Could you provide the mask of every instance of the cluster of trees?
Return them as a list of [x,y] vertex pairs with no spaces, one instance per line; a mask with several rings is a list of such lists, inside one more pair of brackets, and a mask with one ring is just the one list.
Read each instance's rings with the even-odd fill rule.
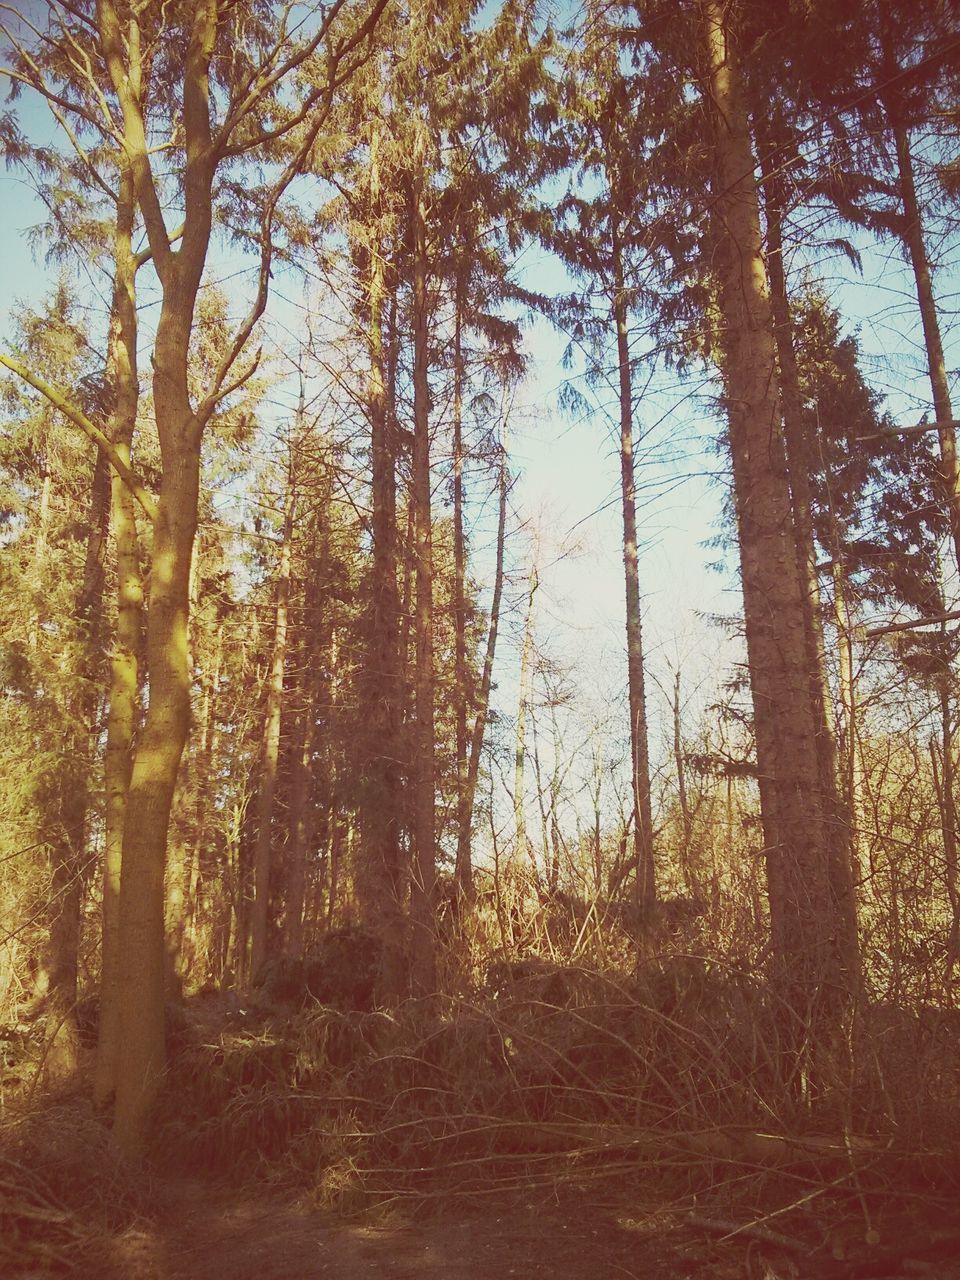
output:
[[[705,776],[724,786],[753,778],[758,789],[774,982],[806,1028],[832,1025],[861,983],[863,902],[877,848],[853,616],[880,608],[939,622],[939,631],[883,645],[913,683],[914,744],[927,731],[944,870],[931,890],[950,907],[949,966],[958,948],[954,774],[954,635],[942,549],[960,560],[960,472],[929,246],[957,191],[955,90],[960,42],[950,6],[937,0],[588,2],[550,22],[532,1],[336,0],[325,8],[266,0],[51,0],[41,16],[8,16],[3,27],[13,97],[42,100],[59,127],[55,146],[36,138],[11,108],[0,121],[6,160],[28,174],[49,210],[49,251],[65,263],[56,289],[8,338],[0,479],[4,560],[2,671],[5,837],[2,915],[9,984],[31,982],[48,1015],[50,1070],[76,1057],[78,987],[100,987],[96,1088],[127,1151],[139,1146],[164,1062],[164,990],[174,981],[249,979],[271,954],[300,951],[318,929],[354,917],[384,943],[383,1000],[436,989],[438,914],[463,924],[476,903],[475,845],[503,598],[512,477],[506,437],[512,399],[526,372],[522,318],[545,312],[583,353],[587,379],[612,378],[618,395],[629,752],[619,823],[580,842],[597,893],[630,898],[648,928],[668,863],[681,865],[687,892],[702,889],[692,851]],[[674,695],[675,796],[658,804],[651,757],[637,508],[637,416],[652,369],[716,379],[732,473],[730,516],[739,556],[750,703],[727,751],[683,741],[679,676]],[[810,264],[825,244],[855,260],[868,236],[893,243],[911,265],[931,388],[931,428],[893,428]],[[537,565],[524,586],[525,629],[513,749],[514,857],[527,863],[528,723]],[[565,773],[557,749],[551,779],[533,755],[544,829],[544,887],[559,887],[565,848],[557,817]],[[560,295],[537,293],[516,265],[531,242],[557,257],[569,285]],[[471,520],[489,507],[495,532],[485,592],[471,570]],[[309,299],[292,323],[270,307],[277,278]],[[76,263],[107,300],[103,313],[79,301]]]

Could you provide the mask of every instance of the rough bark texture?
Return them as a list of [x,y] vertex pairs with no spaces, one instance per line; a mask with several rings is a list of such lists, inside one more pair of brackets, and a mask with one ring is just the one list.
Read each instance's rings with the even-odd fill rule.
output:
[[832,1009],[849,982],[842,957],[842,927],[831,886],[828,834],[821,791],[816,718],[811,696],[805,635],[803,593],[797,569],[796,544],[782,438],[774,333],[761,246],[757,183],[738,64],[726,7],[717,0],[703,0],[701,9],[717,164],[714,218],[721,256],[721,301],[725,332],[724,365],[744,601],[747,647],[753,697],[773,950],[780,987],[806,1027],[820,1012]]
[[782,417],[786,450],[811,699],[815,720],[821,793],[829,847],[831,883],[838,911],[844,920],[845,962],[852,976],[857,970],[857,913],[853,874],[855,861],[851,814],[838,789],[838,753],[833,727],[817,565],[811,477],[814,465],[814,453],[804,427],[798,365],[794,345],[783,253],[784,196],[775,144],[767,147],[762,161],[767,240],[767,265],[777,355]]
[[[100,1106],[114,1093],[119,1046],[118,955],[120,882],[124,815],[131,772],[134,735],[138,718],[143,596],[134,498],[118,472],[111,472],[111,529],[115,546],[117,581],[117,621],[112,654],[104,770],[105,799],[100,1018],[93,1095]],[[114,280],[107,374],[112,404],[111,440],[128,466],[139,397],[137,361],[136,269],[132,248],[135,202],[132,173],[127,165],[121,171],[114,248]]]
[[98,0],[97,17],[101,45],[123,118],[123,139],[162,292],[153,356],[154,407],[161,455],[161,484],[154,525],[147,639],[149,705],[132,772],[124,820],[118,942],[119,1030],[114,1135],[120,1149],[132,1155],[141,1150],[164,1063],[164,877],[168,826],[177,775],[189,728],[191,674],[187,658],[189,577],[197,523],[203,422],[194,414],[186,383],[194,311],[211,233],[213,166],[208,79],[217,26],[216,6],[209,1],[194,8],[183,62],[183,117],[186,156],[183,183],[186,217],[178,251],[170,245],[152,172],[140,97],[143,76],[136,16],[123,31],[113,0]]

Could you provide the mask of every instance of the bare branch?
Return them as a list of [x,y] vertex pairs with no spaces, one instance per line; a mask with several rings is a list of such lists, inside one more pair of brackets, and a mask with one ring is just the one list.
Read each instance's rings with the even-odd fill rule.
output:
[[[122,143],[133,172],[138,199],[157,272],[163,278],[171,267],[172,253],[169,237],[147,151],[146,129],[141,107],[131,90],[118,17],[113,0],[97,0],[98,23],[102,50],[123,115],[124,129]],[[140,69],[130,67],[131,75]]]
[[90,440],[97,445],[150,520],[155,521],[157,513],[157,504],[134,470],[120,455],[105,433],[71,402],[67,395],[38,376],[17,360],[0,352],[0,365],[4,366],[41,394],[60,412],[87,435]]
[[[261,131],[246,142],[230,146],[226,146],[227,139],[243,117],[248,114],[253,104],[244,105],[242,112],[232,113],[219,132],[216,144],[219,155],[225,158],[239,155],[285,136],[298,127],[310,114],[318,102],[322,101],[349,79],[366,58],[351,64],[347,72],[338,76],[337,68],[374,30],[390,0],[377,0],[367,18],[352,36],[337,47],[331,55],[325,84],[308,95],[301,107],[290,119],[273,129]],[[263,92],[267,91],[278,78],[299,65],[314,52],[328,32],[344,1],[340,0],[328,14],[321,30],[302,54],[291,60],[271,78],[271,85],[265,86]]]
[[249,365],[232,380],[206,396],[197,411],[197,417],[204,425],[216,408],[222,401],[245,385],[256,372],[259,367],[262,356],[262,348],[258,348]]
[[933,422],[901,427],[891,426],[880,431],[857,437],[854,442],[859,443],[881,440],[894,435],[921,435],[942,429],[960,430],[960,421],[951,420],[943,422]]
[[890,634],[956,620],[960,619],[960,610],[952,610],[943,613],[905,622],[885,625],[867,629],[862,633],[868,638],[874,638]]

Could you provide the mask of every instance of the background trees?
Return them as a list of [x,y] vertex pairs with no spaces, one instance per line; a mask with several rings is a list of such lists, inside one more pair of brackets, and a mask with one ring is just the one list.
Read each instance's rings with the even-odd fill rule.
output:
[[[765,970],[793,1030],[779,1041],[786,1079],[829,1080],[812,1042],[837,1050],[839,1023],[866,998],[911,989],[906,957],[921,933],[944,1001],[960,946],[955,823],[955,660],[950,375],[934,265],[953,246],[952,19],[941,7],[846,6],[841,18],[786,4],[590,5],[559,35],[532,7],[339,2],[302,23],[295,6],[98,3],[51,6],[48,26],[8,22],[9,78],[53,114],[55,144],[15,104],[2,123],[7,156],[41,191],[65,263],[59,284],[7,334],[3,451],[3,723],[31,752],[3,763],[11,862],[30,874],[2,880],[8,999],[45,1015],[49,1072],[71,1072],[82,1057],[78,1009],[99,991],[98,1100],[115,1097],[115,1134],[128,1152],[141,1144],[165,1061],[164,995],[254,982],[274,962],[300,962],[329,930],[361,924],[384,948],[377,998],[387,1003],[478,980],[495,947],[626,963],[608,937],[629,938],[634,955],[654,951],[673,910],[699,919],[703,945]],[[578,601],[561,597],[570,538],[538,533],[533,561],[521,544],[535,522],[519,476],[544,412],[529,397],[550,324],[568,341],[566,411],[590,416],[595,455],[610,406],[609,482],[621,520],[625,635],[606,664],[564,628]],[[743,611],[692,665],[670,662],[656,599],[667,579],[644,544],[644,521],[680,476],[694,408],[701,433],[717,440]],[[903,255],[913,283],[908,328],[931,386],[902,430],[880,387],[889,372],[845,313],[856,294],[829,274],[870,263],[874,237]],[[77,296],[76,262],[99,273],[100,302]],[[821,42],[841,32],[854,53],[838,65]]]

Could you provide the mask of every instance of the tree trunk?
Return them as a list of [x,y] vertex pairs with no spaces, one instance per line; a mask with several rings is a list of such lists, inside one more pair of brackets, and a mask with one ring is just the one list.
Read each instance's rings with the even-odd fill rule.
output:
[[656,903],[656,889],[650,775],[639,578],[633,440],[633,400],[627,312],[619,221],[616,211],[613,216],[612,253],[613,281],[613,316],[617,337],[619,384],[621,488],[625,585],[632,789],[634,805],[634,834],[636,865],[636,904],[641,917],[648,915]]
[[158,333],[156,348],[155,407],[165,463],[154,530],[147,638],[150,691],[148,711],[134,762],[124,821],[118,955],[120,1019],[114,1133],[121,1150],[133,1155],[141,1148],[164,1062],[164,874],[168,823],[180,762],[189,729],[191,679],[187,663],[188,589],[192,545],[196,529],[199,492],[199,434],[188,408],[170,396],[166,334]]
[[[105,801],[100,1015],[93,1089],[97,1105],[104,1105],[115,1091],[119,1042],[119,989],[118,966],[119,912],[124,815],[132,765],[133,744],[139,712],[143,593],[134,498],[116,470],[111,473],[111,523],[116,555],[117,589],[117,621],[112,656],[104,768]],[[130,166],[121,168],[114,250],[115,271],[108,353],[108,380],[112,402],[111,440],[124,462],[129,465],[139,397],[137,361],[136,269],[132,248],[135,202]]]
[[251,913],[249,977],[254,980],[267,957],[269,944],[269,911],[273,846],[273,813],[277,781],[284,686],[287,657],[288,610],[293,532],[296,507],[297,458],[295,446],[291,441],[284,509],[284,521],[276,588],[275,626],[270,668],[267,683],[260,777],[257,802],[256,839],[253,856],[254,880],[254,899]]
[[853,865],[858,884],[866,879],[868,860],[865,853],[864,784],[860,745],[853,642],[854,631],[848,605],[846,575],[843,567],[841,539],[837,536],[831,549],[834,609],[834,623],[837,635],[839,676],[838,687],[843,730],[841,749],[846,804],[852,830]]
[[461,794],[458,816],[458,844],[455,876],[459,892],[469,904],[474,896],[472,857],[472,824],[480,762],[487,721],[498,633],[504,576],[504,558],[507,503],[510,485],[505,441],[501,440],[498,490],[499,494],[495,573],[489,625],[477,710],[469,746],[466,786]]
[[457,788],[457,820],[458,838],[455,876],[457,891],[467,897],[472,896],[472,860],[470,854],[470,826],[472,822],[472,806],[468,800],[469,774],[467,713],[466,610],[466,553],[463,508],[464,495],[463,472],[462,402],[464,375],[462,333],[464,290],[462,271],[458,269],[455,283],[453,361],[453,527],[454,549],[453,614],[454,630],[454,705]]
[[403,915],[405,880],[401,842],[403,777],[401,763],[402,688],[400,674],[400,604],[397,575],[397,519],[396,430],[393,392],[396,364],[396,323],[390,324],[391,354],[388,362],[384,349],[385,263],[380,234],[379,128],[375,121],[370,140],[370,201],[372,210],[369,243],[370,254],[367,411],[371,428],[372,504],[372,572],[365,666],[366,701],[370,719],[365,755],[365,785],[361,811],[362,855],[358,887],[363,922],[380,935],[385,947],[380,996],[387,1001],[399,1000],[404,988],[405,925]]
[[287,955],[301,956],[303,951],[304,917],[307,863],[314,836],[314,790],[313,761],[317,717],[315,664],[312,659],[312,642],[316,628],[318,609],[316,586],[311,564],[304,591],[302,619],[297,650],[297,668],[291,736],[292,775],[288,816],[290,839],[286,886],[284,950]]
[[428,318],[424,128],[418,123],[414,150],[415,188],[412,204],[413,226],[414,422],[412,495],[416,592],[415,632],[416,646],[414,686],[415,714],[414,746],[413,855],[411,882],[411,908],[410,973],[413,992],[423,995],[436,990],[435,925],[436,842],[433,635],[433,578],[428,363]]
[[47,1032],[44,1054],[44,1074],[49,1081],[62,1081],[75,1073],[80,1049],[76,1015],[80,922],[84,883],[91,754],[103,592],[105,551],[110,491],[107,458],[98,450],[92,478],[84,570],[73,608],[79,655],[78,668],[70,673],[71,687],[64,706],[66,735],[59,764],[54,802],[54,832],[50,850],[51,879],[48,930],[43,966],[44,1004]]
[[857,909],[853,878],[855,857],[852,830],[852,818],[839,793],[837,747],[833,729],[818,576],[811,478],[815,459],[804,427],[799,375],[794,345],[783,253],[784,194],[780,177],[779,152],[772,138],[762,149],[763,194],[767,233],[767,264],[778,366],[781,412],[785,439],[810,691],[815,718],[822,804],[829,843],[831,882],[838,910],[845,921],[844,937],[848,952],[844,960],[852,976],[857,970]]
[[701,888],[698,875],[691,865],[692,816],[687,789],[686,772],[682,738],[681,672],[679,667],[674,673],[672,701],[673,753],[676,773],[681,820],[681,832],[682,846],[680,854],[680,864],[687,893],[695,898],[700,896]]
[[536,548],[530,573],[525,624],[521,650],[519,693],[514,752],[514,810],[516,855],[521,861],[526,858],[529,849],[533,858],[534,884],[538,881],[536,859],[528,840],[526,829],[525,798],[526,719],[530,698],[533,645],[534,602],[539,583],[537,559],[540,547]]
[[852,945],[838,911],[831,882],[828,830],[821,791],[816,715],[811,699],[802,586],[797,569],[796,542],[783,448],[773,324],[762,255],[757,187],[740,75],[725,6],[718,0],[701,0],[717,163],[714,219],[722,254],[721,301],[725,334],[724,365],[744,601],[747,649],[753,697],[773,950],[778,986],[795,1014],[793,1048],[800,1054],[809,1034],[816,1044],[818,1025],[832,1030],[834,1014],[853,980],[846,959]]
[[885,104],[895,143],[904,216],[904,238],[914,275],[938,431],[941,458],[940,473],[941,492],[949,517],[955,561],[960,572],[960,469],[958,465],[956,435],[952,424],[953,414],[938,314],[925,242],[922,215],[916,191],[913,162],[908,131],[899,121],[895,103],[888,98]]

